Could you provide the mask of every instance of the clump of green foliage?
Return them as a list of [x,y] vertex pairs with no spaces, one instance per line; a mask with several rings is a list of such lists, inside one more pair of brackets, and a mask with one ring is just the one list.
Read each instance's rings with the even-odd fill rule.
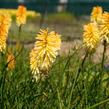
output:
[[70,24],[75,21],[75,18],[73,14],[69,13],[55,13],[53,14],[48,14],[47,18],[47,22],[50,23],[59,23],[60,24],[65,23],[69,24],[68,23]]
[[[48,74],[48,75],[44,81],[40,80],[36,81],[34,80],[30,70],[29,59],[29,57],[30,49],[24,48],[20,55],[15,60],[15,68],[13,69],[7,69],[5,79],[5,84],[3,94],[4,92],[4,100],[3,98],[4,105],[4,109],[8,108],[9,109],[20,109],[27,108],[32,109],[30,108],[36,109],[40,109],[38,108],[45,109],[58,109],[56,108],[63,109],[70,109],[74,108],[78,109],[82,108],[83,109],[92,109],[90,108],[97,109],[97,108],[101,109],[105,108],[108,109],[108,104],[109,98],[108,100],[109,92],[108,94],[109,88],[109,80],[108,82],[109,77],[108,73],[109,71],[108,69],[104,69],[104,71],[101,79],[100,73],[101,75],[100,69],[101,65],[100,63],[96,64],[91,60],[91,56],[90,55],[84,65],[85,69],[85,71],[79,75],[78,80],[77,78],[75,89],[74,87],[73,92],[71,92],[78,70],[78,66],[79,66],[82,60],[81,55],[83,53],[83,49],[78,49],[73,48],[74,53],[69,53],[69,55],[67,56],[58,56],[56,61]],[[0,80],[2,83],[2,78],[3,72],[0,71]],[[13,48],[13,53],[15,56],[15,48]],[[2,69],[1,64],[2,66],[1,60],[0,62],[0,69]],[[4,60],[6,61],[7,55]],[[1,95],[1,89],[0,91],[0,97]],[[1,88],[2,84],[0,84]],[[101,82],[102,79],[102,84]],[[1,101],[1,96],[0,99]],[[71,102],[70,100],[71,97]]]

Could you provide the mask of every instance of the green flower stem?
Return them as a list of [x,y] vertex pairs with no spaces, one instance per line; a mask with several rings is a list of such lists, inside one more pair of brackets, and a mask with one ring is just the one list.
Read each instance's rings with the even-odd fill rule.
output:
[[104,63],[105,59],[106,49],[107,45],[106,47],[107,44],[105,40],[104,39],[103,46],[104,44],[104,49],[102,57],[101,70],[101,74],[104,70]]
[[18,29],[19,29],[18,32],[18,41],[20,44],[21,40],[21,35],[22,25],[20,25]]
[[107,43],[105,39],[103,43],[104,47],[104,48],[102,56],[101,68],[100,79],[99,78],[100,90],[101,90],[100,93],[100,97],[103,98],[104,92],[103,91],[102,80],[104,71],[104,67],[105,57],[107,45]]
[[86,59],[88,56],[88,52],[86,50],[86,53],[80,66],[78,70],[78,72],[82,72],[81,71],[83,72],[84,71],[84,67],[83,67]]
[[88,52],[86,52],[86,53],[79,68],[77,73],[76,74],[73,85],[71,91],[69,100],[68,109],[70,109],[71,101],[72,96],[74,88],[75,88],[77,79],[78,79],[80,72],[83,72],[84,70],[83,66],[84,66],[85,61],[88,56]]

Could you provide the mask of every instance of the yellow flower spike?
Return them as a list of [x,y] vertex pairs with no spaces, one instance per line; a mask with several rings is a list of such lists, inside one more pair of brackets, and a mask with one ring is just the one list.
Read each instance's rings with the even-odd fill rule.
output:
[[6,47],[6,40],[8,33],[11,22],[11,20],[10,16],[6,15],[0,15],[0,51],[3,52],[5,51]]
[[[44,79],[44,77],[51,66],[55,60],[57,55],[58,55],[58,51],[60,48],[61,44],[61,40],[60,36],[61,37],[60,35],[55,33],[54,31],[50,32],[48,32],[48,28],[47,30],[40,30],[40,31],[36,38],[38,40],[35,43],[34,52],[30,52],[33,54],[31,56],[30,54],[30,62],[31,66],[33,66],[32,70],[34,68],[36,69],[37,67],[39,71],[41,76],[42,76],[42,79]],[[31,60],[33,59],[36,62],[32,62]],[[34,57],[34,58],[31,57],[35,56]]]
[[47,71],[51,65],[55,60],[55,59],[58,54],[58,50],[60,49],[61,42],[60,35],[59,35],[54,32],[52,32],[48,33],[48,29],[46,30],[41,30],[39,34],[38,34],[36,38],[38,41],[36,41],[35,45],[35,49],[34,47],[37,56],[38,64],[39,69],[43,71]]
[[7,31],[7,26],[5,24],[1,24],[0,27],[0,36],[7,36],[8,32]]
[[6,14],[2,15],[0,17],[0,23],[1,23],[7,26],[7,32],[11,24],[11,19],[10,15]]
[[94,23],[89,23],[89,24],[84,26],[83,40],[83,42],[88,52],[90,53],[94,52],[94,51],[96,48],[100,40],[99,36],[99,32],[96,24]]
[[21,26],[22,24],[26,24],[26,7],[23,6],[19,6],[16,14],[17,14],[16,18],[16,22],[18,26]]
[[109,12],[105,12],[103,13],[102,22],[100,26],[100,32],[101,40],[104,41],[105,39],[106,43],[109,43]]
[[33,48],[30,53],[30,68],[32,71],[33,76],[36,80],[37,81],[40,77],[39,70],[37,64],[37,60],[35,56],[35,50]]
[[[9,62],[9,64],[8,64],[8,68],[13,69],[15,67],[15,60],[12,60],[14,58],[14,55],[12,53],[11,54],[10,53],[7,60],[7,62]],[[11,62],[9,62],[10,60]],[[11,60],[12,60],[12,61]]]
[[100,22],[101,24],[102,18],[102,7],[98,6],[97,7],[93,7],[93,9],[91,15],[91,22],[93,22],[94,24],[94,22],[99,24]]
[[6,47],[6,39],[5,41],[4,36],[1,36],[0,39],[0,52],[3,52],[4,54]]
[[3,23],[1,26],[0,24],[0,52],[4,52],[6,48],[6,40],[7,34],[6,27]]

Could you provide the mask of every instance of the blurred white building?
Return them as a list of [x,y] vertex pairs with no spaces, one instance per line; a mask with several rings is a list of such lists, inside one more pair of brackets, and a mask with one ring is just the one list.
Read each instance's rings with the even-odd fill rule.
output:
[[58,12],[65,12],[66,10],[68,0],[60,0],[60,4],[62,4],[58,6]]
[[60,0],[60,3],[67,3],[69,1],[67,0]]
[[18,0],[18,3],[23,4],[25,1],[26,0]]

